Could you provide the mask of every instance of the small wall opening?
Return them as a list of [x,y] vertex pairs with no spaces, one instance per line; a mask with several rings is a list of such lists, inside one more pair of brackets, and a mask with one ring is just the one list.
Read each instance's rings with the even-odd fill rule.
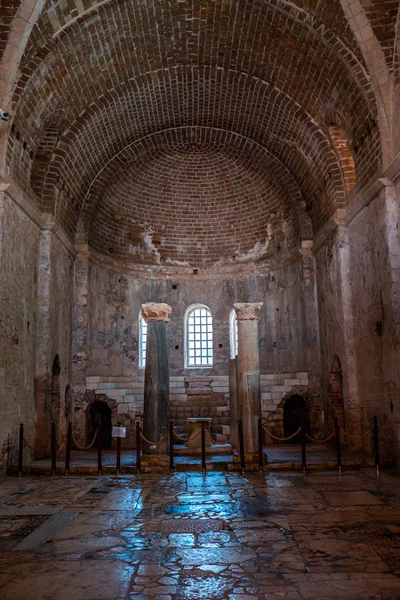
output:
[[330,401],[330,414],[333,421],[337,417],[339,420],[339,424],[342,429],[345,429],[344,405],[343,394],[343,379],[341,365],[339,358],[335,356],[332,364],[330,378],[330,387],[329,391]]
[[102,449],[108,449],[112,447],[112,435],[111,437],[112,421],[111,410],[105,401],[95,401],[90,404],[87,409],[87,444],[91,443],[99,425],[101,429]]
[[[302,396],[298,395],[294,395],[286,400],[284,407],[283,419],[284,429],[284,436],[285,438],[293,435],[304,422],[306,427],[306,431],[309,432],[309,417],[307,404]],[[287,442],[289,443],[297,443],[301,442],[301,432],[296,436]]]

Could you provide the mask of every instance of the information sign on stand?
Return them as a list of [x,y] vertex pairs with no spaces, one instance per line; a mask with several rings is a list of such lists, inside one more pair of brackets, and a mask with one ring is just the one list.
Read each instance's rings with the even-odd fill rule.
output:
[[114,426],[112,428],[112,437],[119,438],[125,438],[126,434],[126,427]]

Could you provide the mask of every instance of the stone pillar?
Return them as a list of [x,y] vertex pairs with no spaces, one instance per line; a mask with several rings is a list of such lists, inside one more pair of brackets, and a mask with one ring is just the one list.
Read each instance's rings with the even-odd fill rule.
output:
[[257,303],[240,303],[234,304],[238,323],[238,345],[237,368],[238,412],[238,417],[242,419],[244,440],[244,447],[246,455],[256,455],[258,448],[258,420],[261,416],[260,385],[260,370],[258,324],[258,314],[263,304],[261,301]]
[[88,369],[89,355],[89,314],[90,292],[89,287],[91,266],[88,257],[88,252],[80,251],[75,260],[74,267],[74,295],[73,318],[72,347],[72,361],[73,403],[69,417],[73,424],[73,429],[77,438],[82,440],[86,438],[86,403],[85,399],[86,389],[86,377]]
[[235,359],[230,359],[229,364],[229,396],[230,418],[230,429],[231,441],[232,447],[238,449],[237,436],[238,406],[237,381],[237,357],[233,358]]
[[[148,324],[147,335],[144,398],[144,410],[143,433],[146,438],[152,441],[158,441],[169,431],[169,375],[168,354],[166,330],[166,322],[169,321],[172,309],[169,305],[161,303],[142,304],[141,315]],[[148,444],[143,442],[143,454],[167,454],[169,445],[167,438],[162,444],[153,448]]]

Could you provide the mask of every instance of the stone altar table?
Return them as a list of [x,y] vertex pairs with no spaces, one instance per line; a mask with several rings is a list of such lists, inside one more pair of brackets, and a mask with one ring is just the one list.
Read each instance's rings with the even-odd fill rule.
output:
[[[189,438],[197,436],[195,440],[187,442],[187,447],[196,447],[196,448],[201,446],[201,435],[197,435],[201,430],[201,425],[204,421],[206,431],[211,436],[210,428],[212,420],[211,418],[200,417],[198,418],[188,418],[187,420],[189,427]],[[211,443],[207,436],[206,437],[205,442],[207,446],[211,446]]]

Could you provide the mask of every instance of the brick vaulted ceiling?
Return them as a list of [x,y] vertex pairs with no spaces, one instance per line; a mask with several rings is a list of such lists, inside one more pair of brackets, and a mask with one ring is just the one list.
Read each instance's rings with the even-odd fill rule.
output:
[[[201,268],[261,261],[274,254],[298,247],[302,240],[311,238],[346,200],[346,162],[334,142],[332,127],[344,133],[354,158],[358,186],[363,184],[380,168],[382,157],[377,111],[372,83],[361,53],[338,0],[103,0],[97,3],[92,0],[46,1],[30,34],[19,67],[11,98],[12,127],[8,137],[7,167],[9,175],[27,192],[43,212],[52,213],[71,240],[86,241],[95,253],[131,264]],[[376,5],[367,1],[378,34],[383,35]],[[385,37],[385,53],[393,55],[395,27],[391,40]],[[9,0],[10,20],[19,2]]]

